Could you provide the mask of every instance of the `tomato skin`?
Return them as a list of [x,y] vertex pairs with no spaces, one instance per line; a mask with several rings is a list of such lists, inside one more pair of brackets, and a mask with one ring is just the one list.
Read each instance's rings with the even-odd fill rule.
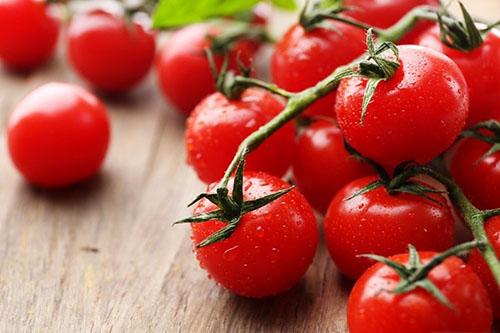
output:
[[136,23],[127,23],[124,18],[116,16],[101,10],[97,10],[77,15],[73,18],[68,28],[68,41],[67,52],[69,60],[76,71],[86,80],[99,89],[113,93],[126,91],[137,84],[145,77],[152,65],[155,54],[155,39],[153,33],[146,30],[140,25]]
[[21,101],[11,115],[8,124],[8,145],[11,158],[18,169],[28,181],[35,185],[49,188],[67,186],[86,179],[93,175],[99,170],[107,151],[110,132],[108,116],[103,105],[96,97],[77,86],[60,83],[48,83],[35,90]]
[[[220,29],[212,25],[204,24],[195,24],[181,29],[174,33],[159,55],[157,62],[157,73],[161,89],[166,98],[183,114],[189,115],[199,102],[209,95],[215,92],[215,81],[211,73],[209,64],[204,50],[210,47],[210,42],[207,36],[220,34]],[[237,58],[246,66],[250,66],[252,58],[260,47],[257,43],[247,40],[240,40],[231,49],[229,55],[229,69],[239,72]],[[214,59],[219,69],[222,64],[225,56],[215,54]]]
[[8,68],[17,71],[27,71],[32,70],[46,62],[53,55],[59,32],[60,21],[52,15],[48,5],[41,1],[29,0],[5,0],[0,2],[0,58]]
[[435,50],[444,54],[453,60],[458,66],[464,75],[468,85],[470,98],[470,106],[469,117],[467,123],[468,127],[476,124],[482,121],[493,119],[500,120],[500,80],[497,79],[500,77],[500,31],[496,30],[491,31],[484,40],[484,44],[478,48],[468,52],[464,52],[448,47],[441,42],[439,34],[439,28],[437,25],[424,32],[417,41],[418,44]]
[[[315,209],[324,214],[336,193],[345,185],[354,180],[373,173],[370,167],[351,156],[345,149],[343,139],[339,129],[329,121],[319,120],[309,126],[300,134],[294,154],[294,159],[292,165],[294,182]],[[316,161],[321,161],[321,163],[316,163]]]
[[[473,250],[470,255],[467,262],[469,266],[473,269],[482,281],[488,292],[493,308],[495,318],[500,320],[500,292],[499,287],[488,266],[478,250]],[[487,236],[493,247],[497,256],[500,256],[500,216],[497,216],[488,220],[485,225]]]
[[390,169],[402,162],[415,161],[422,164],[431,160],[450,146],[464,127],[468,114],[468,95],[466,82],[458,67],[449,58],[433,50],[417,46],[399,46],[401,65],[392,78],[379,84],[369,105],[363,123],[361,121],[362,105],[367,79],[358,77],[343,80],[338,88],[336,110],[338,123],[347,142],[363,155],[380,163]]
[[432,195],[433,198],[440,201],[442,206],[415,195],[405,194],[390,195],[385,188],[381,187],[347,200],[352,195],[377,179],[375,175],[352,181],[337,193],[330,205],[324,221],[324,233],[329,253],[340,271],[351,279],[358,278],[374,262],[366,258],[356,257],[363,254],[376,254],[386,256],[406,252],[408,244],[412,244],[418,249],[434,251],[443,251],[454,245],[454,225],[452,213],[447,205],[446,199],[439,195]]
[[[271,62],[271,70],[273,81],[282,88],[292,92],[298,92],[315,85],[330,74],[337,68],[350,62],[362,54],[366,50],[365,33],[361,30],[340,22],[329,22],[335,30],[323,28],[316,28],[307,32],[300,24],[293,25],[281,39],[277,42]],[[332,117],[335,103],[335,91],[312,104],[305,112],[309,115],[326,115]]]
[[[444,306],[428,292],[419,288],[404,294],[394,294],[383,290],[393,290],[401,279],[393,269],[380,263],[376,264],[367,270],[357,282],[351,292],[348,302],[348,325],[350,333],[381,333],[394,332],[417,333],[440,332],[490,332],[492,324],[492,312],[490,303],[485,289],[478,277],[462,260],[456,257],[450,257],[430,272],[428,278],[434,283],[453,305],[453,309]],[[421,260],[425,265],[437,254],[432,252],[419,252]],[[408,254],[402,254],[391,257],[394,261],[404,264],[408,264]]]
[[[270,93],[261,89],[251,88],[245,91],[239,100],[230,100],[219,92],[215,93],[204,99],[195,109],[187,121],[187,128],[185,134],[185,138],[188,162],[194,169],[200,179],[206,183],[210,183],[220,179],[233,158],[241,142],[248,136],[280,113],[284,106],[282,102]],[[248,170],[263,171],[281,177],[288,169],[292,162],[294,147],[294,129],[293,124],[289,123],[275,133],[253,152],[248,155],[246,167]]]
[[[391,0],[387,1],[373,0],[345,0],[344,5],[350,9],[345,14],[367,24],[376,27],[385,29],[395,24],[407,13],[416,7],[424,5],[430,6],[435,8],[439,8],[439,0]],[[419,35],[433,24],[430,22],[423,21],[418,23],[415,28],[399,41],[400,44],[412,44]]]
[[482,210],[500,208],[500,153],[498,152],[486,158],[482,157],[491,149],[491,144],[486,143],[476,139],[470,138],[465,138],[455,145],[446,155],[446,165],[452,177],[457,183],[475,206]]
[[[298,190],[295,189],[277,200],[244,216],[233,234],[227,239],[196,250],[196,255],[201,267],[207,271],[213,279],[229,290],[241,296],[257,298],[271,296],[288,290],[300,280],[312,262],[318,245],[318,229],[312,209]],[[244,172],[244,200],[256,199],[291,186],[280,179],[261,172]],[[193,242],[197,244],[227,224],[219,221],[191,224]],[[215,206],[206,200],[202,200],[193,212],[197,214],[214,210]],[[214,191],[217,184],[213,184],[209,188]],[[231,178],[230,189],[233,181]]]

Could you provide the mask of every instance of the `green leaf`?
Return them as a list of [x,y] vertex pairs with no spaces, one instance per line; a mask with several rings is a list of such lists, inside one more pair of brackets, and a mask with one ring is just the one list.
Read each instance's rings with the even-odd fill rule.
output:
[[153,15],[153,26],[156,28],[170,28],[194,23],[204,21],[213,17],[230,16],[239,12],[250,10],[259,0],[193,0],[189,1],[183,0],[161,0],[157,6]]
[[297,8],[297,4],[295,0],[270,0],[271,3],[275,6],[282,9],[287,10],[294,10]]
[[[232,16],[239,13],[250,10],[260,1],[258,0],[160,0],[153,15],[153,26],[156,28],[171,28],[204,21],[211,18],[220,17]],[[294,10],[296,6],[295,0],[271,0],[270,2],[277,7],[288,10]]]

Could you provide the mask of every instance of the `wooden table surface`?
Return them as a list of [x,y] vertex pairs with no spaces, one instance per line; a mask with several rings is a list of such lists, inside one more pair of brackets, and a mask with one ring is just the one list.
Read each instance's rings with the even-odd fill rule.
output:
[[[203,187],[194,174],[185,164],[183,137],[184,120],[165,103],[157,88],[154,75],[129,95],[119,98],[104,98],[111,116],[112,128],[112,141],[105,165],[99,176],[85,183],[64,190],[48,191],[30,187],[17,173],[9,159],[5,141],[5,124],[15,104],[32,89],[50,81],[81,82],[70,70],[61,53],[54,61],[31,75],[19,76],[0,70],[0,103],[2,139],[0,149],[0,266],[0,332],[134,331],[201,332],[279,331],[284,332],[345,332],[345,302],[351,285],[339,275],[322,244],[314,263],[300,283],[287,293],[270,299],[254,300],[236,297],[215,284],[199,267],[193,255],[187,226],[172,227],[171,222],[190,213],[186,205]],[[500,0],[464,0],[476,15],[490,19],[500,16]],[[274,25],[283,29],[288,18],[279,16]]]

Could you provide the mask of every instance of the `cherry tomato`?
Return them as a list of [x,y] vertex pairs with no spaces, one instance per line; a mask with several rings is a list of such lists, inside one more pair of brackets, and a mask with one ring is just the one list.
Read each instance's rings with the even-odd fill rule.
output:
[[348,183],[354,180],[373,173],[370,167],[351,156],[345,149],[342,136],[339,129],[329,121],[323,120],[318,120],[303,130],[298,139],[297,146],[294,153],[294,159],[292,164],[294,181],[298,187],[315,209],[322,213],[325,213],[331,200],[340,189]]
[[0,2],[0,58],[8,68],[22,71],[31,70],[39,66],[44,63],[53,55],[59,32],[59,21],[51,12],[49,7],[44,1],[28,0],[5,0]]
[[[398,22],[403,16],[416,7],[425,5],[430,6],[435,8],[439,8],[439,0],[351,0],[345,0],[344,5],[350,9],[345,14],[360,21],[375,27],[386,29]],[[412,44],[419,35],[433,24],[430,22],[422,21],[400,41],[400,44]]]
[[[281,39],[277,42],[271,62],[271,69],[273,81],[282,88],[292,92],[297,92],[313,86],[333,72],[339,66],[347,64],[359,56],[366,50],[365,33],[360,29],[338,22],[328,22],[332,28],[316,28],[307,32],[300,24],[293,25]],[[335,93],[333,92],[314,103],[306,112],[309,115],[323,115],[332,116],[335,103]]]
[[[214,93],[202,101],[195,109],[187,121],[187,127],[185,135],[188,162],[195,170],[201,180],[207,183],[211,183],[220,179],[233,158],[241,142],[248,136],[280,113],[284,107],[283,103],[267,91],[252,88],[246,90],[239,100],[230,100],[220,93]],[[281,176],[287,171],[291,164],[294,148],[294,128],[292,124],[287,124],[268,139],[255,151],[249,154],[246,167],[250,170],[259,171],[264,171],[277,176]]]
[[[391,268],[385,265],[378,263],[368,269],[356,283],[350,295],[348,303],[348,325],[350,333],[381,333],[394,332],[417,333],[440,332],[490,332],[492,324],[492,312],[490,303],[485,289],[478,277],[462,260],[456,257],[450,257],[431,271],[428,277],[451,303],[453,308],[448,307],[440,303],[437,299],[424,289],[418,288],[403,294],[397,294],[386,291],[395,289],[400,281],[399,275]],[[437,254],[432,252],[420,252],[420,258],[423,264],[428,262]],[[409,259],[407,254],[393,256],[391,259],[401,264],[408,264]]]
[[[204,50],[210,47],[211,43],[209,37],[218,35],[222,32],[217,26],[205,24],[196,24],[181,29],[174,34],[160,53],[157,65],[157,71],[162,91],[169,101],[178,108],[180,112],[189,115],[194,108],[201,100],[215,91],[215,82],[210,70],[209,63]],[[233,45],[229,54],[229,68],[238,72],[238,57],[244,66],[250,66],[252,58],[258,50],[258,44],[248,40],[240,40]],[[213,58],[220,69],[225,56],[217,53]]]
[[155,53],[155,42],[154,35],[138,24],[126,22],[124,18],[116,16],[101,10],[97,10],[74,16],[68,29],[68,57],[75,70],[86,80],[99,89],[108,92],[121,92],[131,88],[143,79],[151,67]]
[[78,86],[61,83],[49,83],[35,90],[22,100],[11,115],[8,124],[8,146],[12,160],[18,169],[29,182],[42,187],[57,187],[66,186],[89,178],[98,171],[106,154],[110,133],[108,116],[102,103],[93,95]]
[[[261,208],[244,215],[234,233],[227,239],[196,250],[196,255],[201,267],[207,271],[213,279],[229,290],[239,295],[258,298],[274,295],[289,289],[298,282],[312,262],[318,245],[318,229],[312,209],[299,191],[295,189],[280,198]],[[244,173],[244,200],[253,200],[289,187],[287,183],[278,178],[259,172],[249,172]],[[197,244],[227,224],[219,221],[192,224],[192,240]],[[207,200],[202,200],[193,211],[197,214],[213,211],[216,207]],[[215,189],[215,183],[210,188]],[[232,187],[232,179],[229,186]]]
[[452,144],[464,127],[468,114],[468,95],[466,82],[458,67],[449,58],[433,50],[417,46],[400,46],[400,67],[391,78],[379,84],[365,114],[364,122],[361,121],[362,104],[368,79],[359,77],[346,79],[341,82],[337,95],[336,111],[338,123],[347,142],[363,155],[381,163],[389,169],[404,161],[428,162],[444,151]]
[[[477,274],[482,281],[488,292],[493,308],[495,318],[500,320],[500,290],[488,266],[478,250],[474,250],[470,255],[468,259],[468,264]],[[500,256],[500,217],[498,216],[487,221],[485,227],[488,238],[491,242],[497,256]]]
[[492,119],[500,120],[500,78],[500,31],[494,30],[488,33],[484,40],[484,44],[478,48],[468,52],[463,52],[449,47],[443,44],[440,39],[438,26],[434,26],[423,34],[416,42],[420,45],[431,48],[444,54],[450,58],[458,65],[465,77],[468,85],[470,98],[470,109],[468,121],[468,126],[474,125],[481,121]]
[[453,178],[462,189],[475,206],[481,209],[494,209],[500,207],[500,151],[483,159],[492,145],[472,138],[467,138],[460,141],[454,148],[450,150],[446,157],[446,163],[449,171]]
[[351,182],[338,192],[330,204],[324,222],[325,237],[330,255],[342,273],[353,279],[357,278],[374,262],[368,259],[357,256],[364,254],[375,254],[387,256],[405,252],[409,243],[420,249],[434,251],[443,251],[454,245],[454,223],[452,214],[445,198],[437,194],[431,195],[432,198],[439,201],[440,205],[428,199],[411,194],[400,194],[390,195],[384,187],[379,188],[351,198],[355,193],[376,180],[377,176],[369,176]]

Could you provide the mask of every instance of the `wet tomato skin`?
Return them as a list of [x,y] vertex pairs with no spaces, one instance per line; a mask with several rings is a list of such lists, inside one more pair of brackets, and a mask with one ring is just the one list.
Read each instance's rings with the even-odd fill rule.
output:
[[79,75],[97,88],[106,92],[114,93],[129,90],[137,84],[145,77],[152,65],[155,54],[155,37],[152,32],[145,30],[140,24],[126,22],[124,18],[116,16],[101,10],[97,10],[77,15],[73,18],[68,28],[68,40],[67,53],[70,62]]
[[[391,0],[387,1],[373,0],[345,0],[344,5],[350,9],[346,15],[375,27],[386,29],[398,22],[404,15],[416,7],[425,5],[430,6],[435,8],[439,8],[439,0]],[[400,40],[400,44],[412,44],[419,35],[432,25],[432,22],[423,21],[418,23],[415,28]]]
[[[490,332],[492,324],[492,312],[490,303],[485,289],[478,277],[462,260],[456,257],[450,257],[431,271],[428,277],[440,290],[453,305],[452,309],[443,305],[429,293],[421,288],[417,288],[405,294],[397,294],[381,290],[393,290],[397,285],[400,279],[396,272],[388,266],[378,263],[368,269],[359,279],[352,290],[348,302],[348,325],[350,333],[379,333],[394,332],[417,333],[440,332]],[[437,254],[432,252],[419,252],[423,264],[428,262]],[[408,264],[408,253],[390,257],[395,261],[402,264]]]
[[67,186],[86,179],[95,174],[99,169],[105,157],[109,142],[110,130],[108,116],[104,106],[96,97],[77,86],[60,83],[49,83],[35,90],[22,100],[11,115],[8,124],[8,146],[12,161],[25,178],[34,185],[51,188]]
[[[209,35],[218,35],[222,32],[218,27],[206,24],[195,24],[181,29],[174,33],[159,54],[156,66],[159,83],[165,97],[184,115],[189,115],[200,101],[209,95],[215,92],[215,81],[211,73],[209,64],[204,50],[210,47]],[[238,58],[246,66],[250,66],[253,58],[259,48],[259,44],[248,40],[240,40],[234,44],[229,53],[229,68],[239,73]],[[213,56],[218,68],[222,65],[225,55],[217,54]]]
[[17,71],[27,71],[32,70],[46,62],[53,55],[57,41],[60,28],[60,21],[50,12],[50,7],[42,1],[28,0],[6,0],[0,2],[0,58],[7,68]]
[[[206,183],[214,182],[221,178],[229,165],[239,146],[244,139],[273,118],[282,111],[284,105],[282,101],[270,93],[261,89],[251,88],[245,91],[239,100],[230,100],[219,92],[215,93],[204,99],[195,109],[187,120],[187,128],[185,134],[185,138],[188,162],[194,169],[200,179]],[[253,152],[248,155],[246,166],[247,170],[262,171],[281,177],[289,168],[292,162],[294,147],[294,126],[290,122],[275,133]]]
[[[365,35],[363,31],[345,24],[337,22],[328,22],[332,25],[332,29],[322,28],[317,28],[307,31],[299,24],[293,25],[277,43],[271,62],[271,70],[273,81],[280,87],[293,92],[297,92],[313,86],[333,72],[338,67],[347,64],[359,56],[366,50]],[[335,91],[312,104],[305,112],[309,115],[321,115],[334,117]]]
[[363,123],[361,120],[362,106],[367,79],[358,77],[342,80],[337,93],[336,113],[339,126],[347,142],[363,155],[380,163],[390,169],[402,162],[411,161],[426,163],[447,149],[455,140],[463,128],[468,115],[468,95],[466,82],[458,67],[450,59],[438,52],[418,46],[403,45],[399,47],[401,65],[390,79],[379,84],[367,109]]
[[[217,282],[234,293],[243,296],[257,298],[271,296],[288,290],[300,280],[312,262],[318,245],[318,229],[312,209],[298,190],[295,189],[277,200],[244,216],[233,234],[227,239],[203,248],[196,249],[196,255],[201,267]],[[276,177],[260,172],[248,172],[244,176],[244,200],[255,199],[289,187],[290,185]],[[192,224],[192,239],[195,245],[227,224],[219,221]],[[215,206],[204,199],[195,208],[194,213],[202,213],[214,210]],[[209,187],[214,190],[216,184]]]
[[357,279],[374,261],[357,256],[364,254],[375,254],[387,256],[403,253],[407,250],[408,244],[412,244],[418,249],[433,251],[443,251],[454,245],[454,225],[452,213],[446,202],[445,198],[439,195],[431,195],[434,199],[439,201],[441,205],[413,194],[404,194],[390,195],[385,188],[381,187],[349,199],[352,195],[377,179],[374,175],[352,181],[337,193],[330,205],[324,220],[324,233],[329,253],[340,271],[351,279]]
[[452,177],[466,194],[468,199],[481,210],[500,208],[500,151],[488,157],[483,158],[490,149],[492,145],[472,138],[466,138],[457,143],[446,155],[446,163]]
[[[470,267],[475,271],[483,283],[487,290],[493,307],[494,315],[497,320],[500,319],[500,292],[499,287],[491,272],[491,271],[478,250],[473,250],[470,255],[467,262]],[[487,221],[485,227],[488,239],[489,239],[494,249],[497,256],[500,256],[500,217],[498,216]]]
[[[372,169],[366,164],[361,162],[353,157],[345,150],[342,136],[339,129],[332,122],[324,120],[318,120],[303,130],[298,139],[295,151],[292,165],[294,182],[315,209],[324,214],[336,193],[345,185],[354,180],[368,175],[373,173]],[[321,164],[316,162],[321,160]]]
[[438,26],[434,26],[421,35],[417,41],[418,44],[435,50],[444,54],[453,60],[458,66],[464,75],[467,82],[470,98],[470,108],[469,117],[467,123],[468,127],[476,124],[481,121],[492,119],[500,120],[500,76],[500,30],[491,30],[484,39],[484,44],[478,48],[467,52],[460,51],[449,47],[443,44],[440,39]]

